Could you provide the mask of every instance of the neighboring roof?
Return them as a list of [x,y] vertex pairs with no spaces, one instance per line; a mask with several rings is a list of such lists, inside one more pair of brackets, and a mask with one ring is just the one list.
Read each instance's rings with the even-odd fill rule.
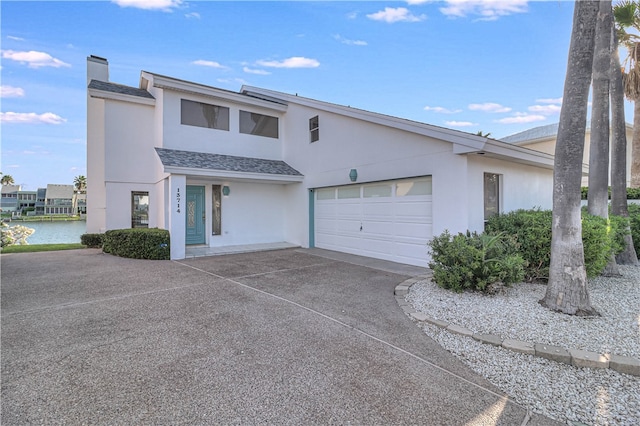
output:
[[[501,139],[501,141],[509,143],[516,144],[523,142],[534,141],[554,137],[558,135],[559,123],[554,123],[548,125],[535,127],[524,131],[507,136]],[[591,131],[591,122],[587,120],[586,129],[587,133]],[[632,129],[632,124],[626,122],[627,129]]]
[[96,80],[92,80],[87,88],[120,94],[139,97],[152,99],[156,99],[147,91],[139,88],[128,86],[107,82]]
[[225,155],[159,148],[155,148],[162,163],[166,167],[189,169],[197,169],[215,171],[246,173],[303,177],[303,175],[283,161]]
[[1,192],[3,194],[7,194],[19,191],[21,190],[21,185],[2,185]]
[[532,140],[541,139],[554,136],[558,134],[559,123],[556,123],[547,125],[535,127],[503,138],[501,140],[508,143],[516,143],[524,141]]
[[47,184],[46,197],[48,199],[72,199],[73,197],[74,188],[73,185],[53,184]]

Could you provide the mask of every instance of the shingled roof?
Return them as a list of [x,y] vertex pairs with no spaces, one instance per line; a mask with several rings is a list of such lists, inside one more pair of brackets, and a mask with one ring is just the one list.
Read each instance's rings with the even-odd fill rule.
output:
[[283,161],[216,154],[177,150],[162,148],[155,148],[161,161],[164,166],[209,170],[214,170],[234,172],[267,174],[289,176],[303,176],[302,174]]
[[128,86],[107,82],[96,80],[91,80],[89,85],[89,89],[93,89],[127,95],[151,99],[155,99],[148,91],[139,88]]

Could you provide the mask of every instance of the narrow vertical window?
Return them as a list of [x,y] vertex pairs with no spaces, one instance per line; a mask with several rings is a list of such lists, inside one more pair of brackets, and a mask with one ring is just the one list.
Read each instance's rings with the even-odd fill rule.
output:
[[315,116],[309,120],[310,140],[311,143],[315,142],[319,140],[319,116]]
[[484,220],[487,221],[491,217],[500,213],[500,175],[492,173],[484,173]]
[[212,235],[221,235],[221,202],[222,198],[221,189],[221,185],[212,185],[212,197],[213,203],[212,222]]
[[131,196],[132,200],[132,228],[148,228],[148,218],[149,200],[149,196],[148,192],[137,192],[133,191]]

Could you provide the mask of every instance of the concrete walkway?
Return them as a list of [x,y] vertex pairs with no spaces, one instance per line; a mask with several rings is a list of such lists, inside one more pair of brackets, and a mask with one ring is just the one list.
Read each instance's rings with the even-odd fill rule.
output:
[[2,255],[2,289],[2,425],[35,423],[76,424],[321,424],[537,425],[556,424],[547,418],[532,416],[479,376],[469,370],[421,332],[399,308],[393,294],[395,286],[412,275],[411,267],[318,250],[294,249],[196,258],[178,262],[122,259],[90,249],[77,251]]

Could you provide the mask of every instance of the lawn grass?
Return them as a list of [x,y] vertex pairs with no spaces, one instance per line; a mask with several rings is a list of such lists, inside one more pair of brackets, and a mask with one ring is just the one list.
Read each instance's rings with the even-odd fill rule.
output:
[[45,244],[23,245],[13,245],[2,248],[2,254],[19,253],[41,252],[46,251],[71,250],[87,248],[80,243],[71,243],[69,244]]

